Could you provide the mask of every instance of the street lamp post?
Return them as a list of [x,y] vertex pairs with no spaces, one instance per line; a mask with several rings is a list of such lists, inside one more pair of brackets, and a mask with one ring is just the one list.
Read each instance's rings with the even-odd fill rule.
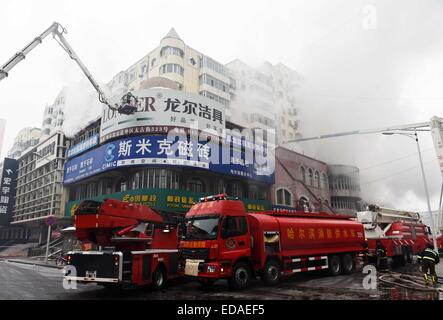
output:
[[416,130],[414,134],[403,133],[401,132],[384,132],[381,134],[388,135],[392,135],[397,134],[406,136],[411,138],[415,140],[419,157],[420,164],[426,199],[427,203],[428,211],[430,219],[432,231],[432,236],[434,248],[437,249],[436,229],[433,217],[430,203],[430,199],[427,182],[422,159],[421,151],[418,138],[418,137]]

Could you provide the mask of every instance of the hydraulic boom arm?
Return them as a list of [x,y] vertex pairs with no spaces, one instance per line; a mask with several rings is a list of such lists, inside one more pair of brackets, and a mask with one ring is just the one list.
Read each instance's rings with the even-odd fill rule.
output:
[[106,105],[113,110],[121,113],[130,114],[134,112],[134,109],[127,112],[128,108],[124,109],[118,105],[112,106],[98,84],[89,71],[69,44],[63,35],[63,34],[68,32],[59,23],[55,22],[41,34],[33,40],[4,64],[0,68],[0,81],[7,77],[11,69],[20,62],[25,59],[26,55],[41,43],[48,35],[52,34],[54,38],[59,44],[78,65],[98,93],[100,102]]

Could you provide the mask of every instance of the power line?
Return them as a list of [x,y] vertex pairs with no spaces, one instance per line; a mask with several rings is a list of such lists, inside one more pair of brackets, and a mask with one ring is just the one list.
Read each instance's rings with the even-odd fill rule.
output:
[[[364,185],[369,184],[380,181],[385,180],[390,178],[401,174],[407,172],[415,170],[419,168],[419,166],[414,166],[401,171],[399,171],[390,175],[386,176],[373,180],[362,183],[360,183],[360,185]],[[430,163],[436,161],[434,160],[426,162],[423,164],[426,165]]]
[[443,97],[380,97],[358,96],[349,96],[331,95],[314,93],[312,94],[306,94],[303,96],[312,97],[322,97],[336,99],[342,99],[365,100],[376,101],[378,100],[383,101],[410,100],[414,100],[419,101],[423,103],[440,103],[443,99]]
[[[367,167],[361,168],[347,172],[343,173],[345,174],[349,174],[366,170],[378,167],[388,164],[398,161],[414,156],[418,155],[418,152],[415,152],[415,153],[403,156],[403,157],[398,158],[390,160],[380,163],[372,165]],[[433,148],[428,148],[423,150],[422,149],[422,153],[429,152],[429,151],[435,149]]]

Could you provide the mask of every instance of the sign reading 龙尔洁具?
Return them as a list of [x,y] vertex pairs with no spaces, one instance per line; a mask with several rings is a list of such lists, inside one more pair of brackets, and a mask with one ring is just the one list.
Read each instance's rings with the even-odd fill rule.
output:
[[234,151],[228,146],[221,144],[217,141],[202,142],[193,140],[181,135],[172,136],[160,135],[140,136],[117,140],[110,142],[70,160],[64,166],[64,183],[69,184],[103,172],[130,166],[156,165],[181,166],[207,170],[228,175],[271,183],[274,181],[273,164],[273,158],[269,158],[269,166],[259,166],[254,163],[254,157],[241,151]]
[[[129,115],[125,115],[104,106],[102,111],[100,139],[101,143],[111,139],[123,136],[140,135],[147,134],[168,133],[170,129],[179,127],[203,130],[211,134],[220,135],[225,128],[225,109],[223,105],[215,101],[200,95],[191,94],[180,91],[167,89],[143,89],[134,92],[130,95],[112,98],[110,103],[120,105],[125,104],[129,104],[137,108],[136,113]],[[126,99],[133,99],[130,101],[121,101]]]
[[[154,209],[173,212],[181,212],[186,213],[190,208],[194,204],[202,197],[210,195],[205,193],[200,193],[182,190],[162,189],[151,188],[149,189],[144,189],[130,190],[123,192],[104,195],[88,199],[89,200],[102,201],[107,198],[112,199],[116,199],[122,201],[146,205]],[[269,201],[261,200],[256,200],[242,199],[243,202],[247,211],[263,211],[271,209],[271,205]],[[72,216],[80,203],[81,200],[67,202],[65,209],[65,216]]]
[[5,226],[9,225],[12,217],[13,212],[14,200],[16,189],[16,185],[18,166],[18,161],[14,159],[4,158],[3,170],[1,174],[0,191],[0,226]]

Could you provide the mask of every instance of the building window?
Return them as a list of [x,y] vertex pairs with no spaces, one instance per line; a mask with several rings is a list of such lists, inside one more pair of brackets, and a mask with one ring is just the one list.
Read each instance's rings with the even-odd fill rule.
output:
[[125,180],[124,178],[120,180],[117,185],[117,192],[123,192],[127,191],[127,183],[126,178]]
[[202,193],[206,192],[205,189],[205,185],[202,180],[201,180],[197,178],[193,178],[188,181],[188,189],[189,191]]
[[275,204],[280,205],[291,206],[292,204],[292,196],[289,190],[288,190],[284,188],[281,188],[276,191],[276,197],[277,203]]
[[207,97],[210,99],[214,100],[222,104],[226,107],[229,107],[229,100],[223,98],[210,92],[203,90],[204,91],[200,91],[200,95]]
[[228,191],[229,195],[236,197],[242,198],[243,196],[243,188],[241,184],[242,183],[237,182],[233,182],[229,184]]
[[207,56],[203,56],[203,57],[201,60],[201,67],[210,69],[226,77],[229,77],[229,72],[227,68],[223,65],[208,57]]
[[175,64],[165,64],[160,67],[160,74],[169,73],[175,73],[183,76],[184,72],[184,70],[182,66]]
[[301,206],[303,206],[305,209],[305,211],[308,207],[309,209],[309,200],[305,197],[301,196],[299,201]]
[[132,183],[131,185],[133,189],[150,188],[175,189],[179,189],[179,173],[175,171],[171,170],[161,169],[146,169],[135,172],[132,176]]
[[304,167],[302,165],[300,168],[300,177],[304,184],[305,182],[305,185],[307,181],[306,180],[306,171]]
[[321,173],[320,187],[323,189],[327,189],[327,182],[326,175],[325,173]]
[[184,56],[184,52],[180,48],[168,46],[164,47],[163,47],[160,52],[160,56],[168,55],[171,54],[176,55],[182,57]]
[[151,62],[151,67],[154,67],[156,63],[156,58],[153,58]]
[[313,170],[309,168],[308,171],[308,184],[311,186],[313,186]]
[[224,194],[226,191],[224,180],[220,179],[215,183],[214,184],[214,193],[217,194]]
[[86,198],[92,198],[97,196],[97,188],[95,183],[89,183],[87,186]]
[[224,92],[229,92],[229,85],[226,83],[211,76],[207,74],[204,74],[200,76],[200,85],[205,84],[206,84]]
[[315,187],[320,188],[320,179],[319,172],[317,171],[315,171],[314,176],[314,183]]

